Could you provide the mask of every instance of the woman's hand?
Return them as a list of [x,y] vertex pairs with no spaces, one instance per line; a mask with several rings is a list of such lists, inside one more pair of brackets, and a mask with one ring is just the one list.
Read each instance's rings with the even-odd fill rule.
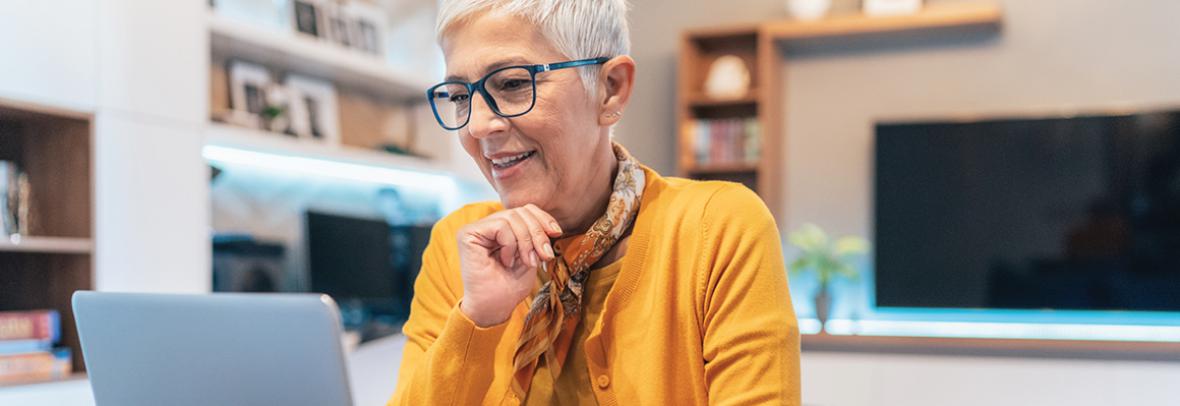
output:
[[458,233],[458,247],[464,294],[459,309],[478,326],[486,327],[502,323],[509,318],[513,309],[537,286],[536,272],[542,262],[554,259],[554,252],[550,244],[550,237],[561,236],[561,230],[555,219],[534,205],[529,204],[522,207],[501,211],[461,228]]

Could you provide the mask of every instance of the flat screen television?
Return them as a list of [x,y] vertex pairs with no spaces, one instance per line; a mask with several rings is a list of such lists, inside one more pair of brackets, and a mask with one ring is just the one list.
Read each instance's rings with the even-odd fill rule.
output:
[[1112,115],[878,124],[875,130],[874,238],[875,298],[878,308],[913,308],[1180,311],[1180,111]]
[[359,302],[367,311],[380,315],[387,315],[403,321],[408,315],[413,293],[413,285],[420,268],[422,255],[428,242],[431,226],[390,226],[384,220],[361,218],[309,210],[306,214],[306,227],[311,290],[330,295],[343,306]]

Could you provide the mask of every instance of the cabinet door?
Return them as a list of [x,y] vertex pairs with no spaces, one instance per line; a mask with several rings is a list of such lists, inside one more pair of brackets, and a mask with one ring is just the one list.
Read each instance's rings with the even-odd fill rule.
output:
[[124,115],[100,112],[96,119],[96,266],[95,283],[98,290],[161,292],[208,292],[211,284],[209,217],[209,170],[202,156],[203,135],[199,126],[173,126],[160,124],[161,120],[141,121]]
[[0,17],[0,97],[84,111],[93,111],[96,97],[96,50],[95,41],[97,0],[16,0],[4,2]]

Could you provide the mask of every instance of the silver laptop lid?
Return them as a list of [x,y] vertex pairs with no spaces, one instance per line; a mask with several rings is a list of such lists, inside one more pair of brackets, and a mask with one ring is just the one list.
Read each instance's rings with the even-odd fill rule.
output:
[[109,293],[81,291],[73,295],[73,306],[86,366],[97,406],[173,405],[177,406],[202,405],[351,405],[346,366],[340,340],[340,321],[335,303],[327,295],[307,294],[208,294],[200,295]]

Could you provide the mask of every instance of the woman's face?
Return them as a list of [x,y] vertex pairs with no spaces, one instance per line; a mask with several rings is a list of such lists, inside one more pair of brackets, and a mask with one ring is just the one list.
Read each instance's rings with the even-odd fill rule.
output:
[[[462,145],[498,193],[505,208],[515,208],[531,203],[549,212],[559,209],[559,198],[577,198],[591,182],[593,155],[608,138],[597,120],[598,108],[589,98],[576,68],[570,68],[536,74],[536,100],[533,109],[522,117],[502,118],[490,110],[482,96],[472,95],[470,122],[459,131]],[[547,41],[538,29],[523,19],[486,12],[448,33],[442,42],[448,77],[470,82],[475,82],[494,69],[505,66],[555,63],[568,60]],[[526,154],[524,159],[504,164],[494,162]]]

